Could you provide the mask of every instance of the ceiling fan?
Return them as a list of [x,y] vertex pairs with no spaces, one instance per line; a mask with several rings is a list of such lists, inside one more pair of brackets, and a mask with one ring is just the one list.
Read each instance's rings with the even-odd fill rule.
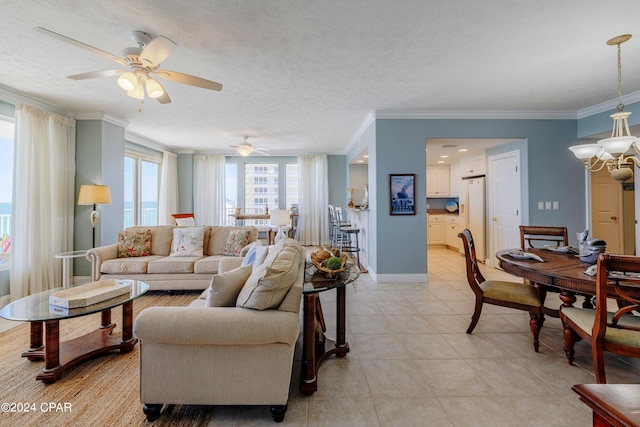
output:
[[187,74],[167,70],[159,69],[160,63],[168,57],[176,43],[161,35],[154,37],[142,31],[133,31],[132,36],[138,47],[124,48],[121,58],[102,50],[38,26],[38,31],[49,36],[96,54],[116,62],[126,68],[88,72],[69,76],[70,79],[79,80],[104,77],[118,76],[118,84],[130,96],[144,101],[145,88],[148,96],[155,99],[162,104],[170,103],[171,99],[164,88],[154,77],[158,77],[179,83],[217,91],[222,90],[222,84]]
[[259,153],[263,155],[269,155],[265,152],[271,151],[267,148],[262,148],[254,147],[249,143],[247,142],[248,136],[244,136],[244,142],[240,145],[236,146],[235,144],[230,147],[237,149],[236,150],[240,156],[245,157],[251,155],[254,151]]

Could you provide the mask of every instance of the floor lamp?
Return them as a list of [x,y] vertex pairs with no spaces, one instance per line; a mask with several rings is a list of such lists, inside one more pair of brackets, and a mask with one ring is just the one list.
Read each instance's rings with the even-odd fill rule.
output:
[[107,204],[111,204],[111,199],[109,187],[106,185],[81,185],[78,198],[78,205],[93,205],[90,217],[93,231],[92,246],[95,249],[96,226],[99,215],[97,209],[97,205]]

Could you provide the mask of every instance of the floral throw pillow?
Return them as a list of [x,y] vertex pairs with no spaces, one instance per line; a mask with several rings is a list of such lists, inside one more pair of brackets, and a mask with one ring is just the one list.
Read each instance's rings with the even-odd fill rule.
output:
[[118,258],[130,257],[149,256],[151,253],[151,232],[150,228],[145,230],[121,230],[118,234],[117,254]]
[[240,256],[241,251],[249,242],[250,234],[250,230],[231,230],[229,233],[228,238],[224,246],[222,255],[227,256],[232,256],[236,257]]
[[205,227],[176,227],[173,231],[173,238],[170,256],[201,257],[203,256],[203,246]]

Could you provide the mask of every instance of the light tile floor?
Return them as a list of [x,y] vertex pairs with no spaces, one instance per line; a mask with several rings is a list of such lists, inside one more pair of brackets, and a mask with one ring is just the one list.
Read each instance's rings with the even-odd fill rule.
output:
[[[308,397],[298,392],[300,348],[296,358],[288,411],[283,424],[292,425],[325,426],[591,426],[591,412],[569,388],[574,384],[595,382],[588,344],[576,344],[576,364],[569,366],[562,350],[563,340],[560,319],[547,318],[541,333],[540,353],[534,353],[527,313],[485,304],[478,326],[472,335],[465,334],[473,309],[473,295],[466,281],[464,258],[455,252],[444,249],[429,249],[428,283],[396,283],[376,284],[365,274],[347,289],[347,338],[351,351],[345,358],[330,357],[320,366],[318,392]],[[605,361],[609,383],[640,383],[639,361],[608,356]],[[322,293],[321,298],[329,335],[335,330],[335,293]],[[482,266],[486,278],[518,279],[503,272]],[[238,421],[256,421],[255,413],[250,416],[244,409],[238,413]],[[560,304],[556,294],[549,293],[548,305]]]

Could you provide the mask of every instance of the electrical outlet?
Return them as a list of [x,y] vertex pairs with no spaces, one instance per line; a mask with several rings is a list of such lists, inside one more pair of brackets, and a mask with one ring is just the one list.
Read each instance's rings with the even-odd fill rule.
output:
[[538,203],[538,210],[543,210],[544,208],[544,202],[540,201]]
[[545,204],[545,209],[547,210],[551,210],[552,206],[552,202],[550,201],[546,201]]
[[559,201],[554,201],[553,204],[553,210],[559,210]]

